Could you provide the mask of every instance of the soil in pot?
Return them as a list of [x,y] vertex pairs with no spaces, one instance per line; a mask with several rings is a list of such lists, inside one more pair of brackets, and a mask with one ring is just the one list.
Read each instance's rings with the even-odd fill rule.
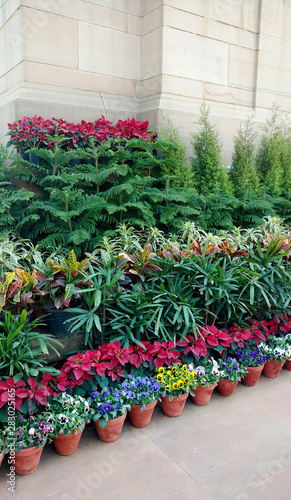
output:
[[224,396],[230,396],[234,391],[238,384],[238,381],[234,381],[233,384],[230,380],[226,379],[225,379],[218,381],[217,388],[219,393]]
[[214,384],[212,385],[207,386],[209,387],[199,386],[193,391],[195,395],[196,396],[191,396],[193,402],[197,405],[202,406],[208,404],[211,398],[215,386]]
[[283,365],[284,364],[280,361],[279,360],[274,363],[273,360],[270,360],[265,363],[263,370],[263,375],[269,378],[276,378],[279,374],[282,369]]
[[15,472],[20,475],[28,475],[32,473],[37,468],[42,452],[43,448],[39,448],[38,446],[33,446],[33,447],[20,450],[15,454]]
[[70,455],[76,451],[78,447],[82,434],[83,430],[82,430],[78,428],[76,434],[72,432],[70,435],[66,435],[60,434],[57,437],[53,438],[53,442],[56,450],[59,455],[65,456]]
[[131,409],[128,413],[130,420],[131,424],[135,427],[138,428],[142,428],[146,427],[149,423],[151,419],[154,409],[157,403],[157,399],[153,402],[148,404],[144,410],[140,412],[142,405],[133,405],[132,404]]
[[262,366],[251,367],[247,367],[248,372],[247,373],[241,380],[242,384],[246,386],[255,386],[257,383],[261,375],[264,365],[260,365]]
[[122,415],[123,416],[111,420],[107,422],[106,426],[102,429],[100,428],[99,424],[99,420],[96,420],[95,423],[96,430],[101,441],[108,443],[115,442],[118,438],[122,430],[126,416],[127,412],[126,413]]
[[187,399],[189,395],[189,393],[185,393],[179,396],[173,396],[173,398],[170,402],[169,397],[169,396],[162,397],[162,409],[164,414],[169,417],[176,417],[180,416],[184,408]]

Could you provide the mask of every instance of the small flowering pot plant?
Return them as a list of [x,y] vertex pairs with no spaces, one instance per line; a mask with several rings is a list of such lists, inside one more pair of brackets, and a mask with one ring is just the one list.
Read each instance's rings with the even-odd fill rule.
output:
[[90,410],[92,418],[95,423],[98,419],[100,429],[103,429],[109,421],[123,416],[131,407],[130,402],[135,393],[120,384],[114,388],[110,387],[104,388],[99,392],[95,391],[91,394],[90,401]]
[[4,448],[5,443],[5,439],[4,428],[3,430],[0,426],[0,454],[2,453]]
[[206,387],[206,388],[212,385],[216,385],[220,377],[220,369],[217,361],[213,358],[200,359],[200,365],[196,366],[192,364],[187,365],[189,371],[195,374],[195,383],[196,387],[201,386]]
[[53,437],[57,437],[59,434],[66,435],[76,434],[78,429],[84,430],[84,423],[90,420],[90,406],[87,400],[79,395],[72,396],[64,392],[57,397],[52,398],[47,407],[47,411],[45,415],[45,419],[53,428]]
[[265,362],[268,361],[268,357],[263,353],[261,348],[257,347],[243,347],[245,348],[240,348],[236,350],[235,354],[238,361],[241,366],[248,367],[258,367],[264,365]]
[[6,429],[6,437],[5,441],[6,447],[5,453],[11,452],[12,449],[16,453],[21,450],[37,446],[42,449],[46,442],[51,440],[53,433],[53,426],[45,420],[44,414],[34,416],[30,415],[23,416],[19,414],[15,416],[15,420],[13,423],[13,427],[9,425]]
[[218,365],[220,373],[220,380],[228,380],[232,383],[242,380],[240,379],[245,376],[247,372],[247,368],[240,365],[237,359],[233,358],[229,356],[222,356],[224,357],[218,360]]
[[192,394],[192,391],[196,384],[196,373],[188,368],[185,364],[180,364],[176,363],[171,367],[161,367],[157,368],[156,380],[162,388],[163,396],[168,396],[170,402],[174,396],[180,396],[183,394],[188,393]]
[[122,382],[121,386],[127,391],[128,401],[129,405],[141,405],[141,411],[145,410],[147,405],[154,402],[156,400],[160,400],[161,390],[162,392],[162,387],[158,381],[153,377],[143,377],[139,376],[135,377],[132,375],[128,375],[127,379]]
[[286,360],[291,360],[291,334],[287,334],[285,337],[285,344],[286,356]]
[[286,360],[287,356],[287,352],[285,342],[285,338],[276,336],[269,336],[267,342],[259,344],[259,349],[262,354],[266,359],[266,361],[274,361],[274,363],[277,361],[281,361],[282,363]]

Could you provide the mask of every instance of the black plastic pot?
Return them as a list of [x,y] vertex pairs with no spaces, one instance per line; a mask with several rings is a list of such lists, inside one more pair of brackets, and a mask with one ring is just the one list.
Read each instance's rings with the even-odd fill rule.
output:
[[81,161],[80,159],[72,159],[69,161],[69,165],[72,167],[75,167],[79,165],[80,165]]
[[26,150],[19,149],[20,158],[24,160],[29,161],[29,154],[24,151]]
[[[70,328],[72,322],[64,323],[67,319],[75,317],[77,315],[73,312],[70,312],[65,309],[57,309],[49,305],[45,305],[44,308],[46,314],[48,314],[46,320],[49,330],[51,334],[58,338],[65,338],[73,335],[74,333],[70,332],[69,328]],[[78,307],[82,307],[79,304]]]
[[29,159],[30,163],[32,163],[36,165],[39,165],[40,163],[41,158],[37,155],[34,153],[29,153]]
[[[28,311],[27,309],[27,315],[26,320],[27,318],[27,323],[29,323],[31,322],[31,318],[33,311],[33,310],[31,307]],[[21,314],[14,314],[12,313],[15,319],[18,321],[20,320]],[[1,313],[0,317],[0,321],[4,321],[5,318],[3,313],[2,315]]]

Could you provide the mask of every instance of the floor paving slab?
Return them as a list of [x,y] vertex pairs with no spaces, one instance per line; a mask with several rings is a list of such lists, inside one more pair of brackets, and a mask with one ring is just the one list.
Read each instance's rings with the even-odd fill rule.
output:
[[291,500],[291,373],[283,369],[278,378],[270,380],[262,375],[256,387],[247,387],[240,384],[231,397],[223,397],[215,390],[208,405],[201,407],[194,404],[189,397],[181,417],[169,418],[163,414],[160,403],[156,408],[151,422],[146,429],[134,429],[127,419],[121,435],[115,443],[108,444],[100,442],[94,428],[89,426],[84,433],[77,452],[67,458],[57,455],[52,444],[45,447],[37,470],[30,476],[16,476],[16,494],[7,491],[8,464],[5,460],[0,470],[0,500],[166,500],[170,499],[197,500],[281,500]]

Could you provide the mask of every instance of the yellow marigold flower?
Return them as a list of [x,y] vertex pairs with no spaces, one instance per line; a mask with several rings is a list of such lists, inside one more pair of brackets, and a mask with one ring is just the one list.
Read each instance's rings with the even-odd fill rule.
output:
[[189,383],[189,378],[187,377],[185,377],[184,381],[186,384]]
[[171,387],[169,386],[171,385],[166,385],[165,388],[166,391],[169,391]]
[[175,373],[177,369],[177,367],[173,366],[171,370],[174,374]]
[[185,373],[187,370],[187,365],[184,364],[182,367],[182,369]]
[[174,382],[172,386],[174,390],[175,389],[178,389],[178,383],[176,382]]
[[158,374],[157,376],[157,380],[158,382],[162,382],[163,380],[163,375],[162,374]]
[[171,374],[173,373],[169,370],[165,373],[169,376],[173,375]]
[[184,387],[184,383],[183,380],[179,380],[178,382],[178,386],[179,388],[183,388]]
[[175,375],[180,377],[182,374],[182,372],[181,371],[177,371],[176,373],[177,374]]
[[158,372],[159,370],[159,373],[163,374],[165,370],[164,369],[163,367],[159,367]]

